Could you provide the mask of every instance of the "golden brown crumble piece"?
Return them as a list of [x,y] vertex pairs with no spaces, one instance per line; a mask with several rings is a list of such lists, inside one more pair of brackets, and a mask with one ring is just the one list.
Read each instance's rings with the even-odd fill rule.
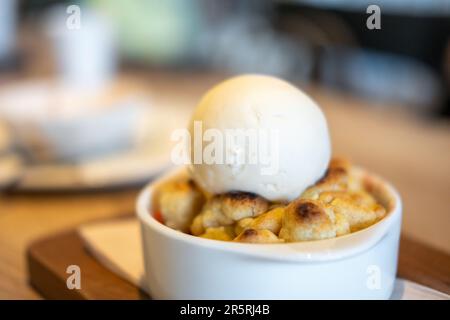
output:
[[342,215],[348,222],[350,226],[351,232],[358,231],[371,225],[378,221],[385,216],[386,212],[385,208],[378,204],[370,194],[362,190],[357,192],[325,192],[319,195],[319,199],[322,203],[326,204],[329,209],[333,211],[335,215]]
[[246,218],[255,217],[268,210],[269,205],[268,201],[263,198],[250,193],[232,192],[214,196],[207,201],[200,213],[194,220],[190,228],[193,235],[198,235],[203,234],[206,228],[231,225],[240,220]]
[[275,235],[275,234],[268,230],[264,229],[259,230],[253,229],[247,229],[243,231],[232,241],[238,242],[251,243],[260,243],[258,244],[267,243],[280,243],[284,241],[280,239]]
[[200,237],[209,239],[225,241],[229,241],[233,240],[235,236],[234,229],[232,226],[220,226],[222,227],[207,228],[205,232],[204,233],[200,235]]
[[[282,224],[282,218],[284,214],[285,208],[283,207],[276,207],[262,214],[255,218],[249,218],[241,220],[237,223],[244,229],[249,228],[259,230],[267,229],[268,230],[275,234],[278,234],[281,228]],[[247,220],[250,219],[250,221]]]
[[349,161],[345,159],[339,158],[333,158],[330,162],[329,166],[324,176],[314,185],[308,188],[301,196],[301,198],[308,199],[317,199],[320,193],[327,191],[344,191],[350,188],[357,187],[353,177],[351,173],[351,165]]
[[205,201],[203,194],[190,179],[182,181],[171,182],[163,185],[159,191],[159,209],[164,223],[171,228],[185,232],[189,232],[189,227],[194,217],[199,212]]
[[314,240],[332,238],[337,236],[339,229],[341,234],[349,230],[345,226],[345,221],[336,218],[333,212],[325,207],[323,204],[316,200],[298,199],[289,204],[283,217],[282,226],[279,237],[289,242],[300,241]]

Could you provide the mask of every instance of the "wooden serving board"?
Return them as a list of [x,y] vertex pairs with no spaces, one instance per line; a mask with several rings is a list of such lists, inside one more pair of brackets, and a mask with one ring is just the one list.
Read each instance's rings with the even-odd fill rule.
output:
[[[50,299],[76,299],[80,300],[103,299],[122,299],[126,300],[145,299],[149,299],[149,296],[134,285],[123,279],[104,267],[93,257],[85,249],[83,243],[77,232],[74,230],[34,242],[27,250],[27,257],[29,280],[30,284],[45,298]],[[69,265],[76,265],[80,267],[82,281],[80,290],[75,289],[70,291],[67,287],[66,280],[71,275],[65,272]]]
[[[104,267],[91,256],[84,248],[82,240],[74,230],[37,241],[30,246],[27,252],[29,279],[30,283],[44,298],[53,299],[149,299],[148,295],[135,286],[119,277]],[[445,293],[450,294],[450,256],[444,253],[402,236],[400,250],[398,276],[438,290]],[[66,268],[70,265],[78,265],[81,270],[83,279],[80,290],[68,290],[66,283],[67,275]]]

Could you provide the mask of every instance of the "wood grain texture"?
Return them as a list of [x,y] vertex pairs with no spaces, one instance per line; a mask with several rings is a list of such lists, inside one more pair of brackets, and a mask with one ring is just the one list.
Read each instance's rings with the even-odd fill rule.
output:
[[[32,245],[27,252],[28,271],[30,283],[47,299],[149,299],[146,294],[130,283],[124,280],[105,268],[95,260],[92,256],[88,254],[84,247],[81,239],[75,231],[64,233],[37,242]],[[81,273],[81,290],[69,290],[65,282],[69,275],[65,272],[69,265],[76,265],[80,267]]]
[[450,295],[450,255],[413,240],[409,239],[406,237],[401,237],[400,250],[398,266],[398,275],[403,278],[411,280],[445,293]]
[[[45,298],[54,299],[149,299],[146,294],[130,283],[120,278],[97,262],[83,247],[82,241],[75,230],[38,241],[31,246],[27,253],[28,268],[31,283]],[[407,238],[403,236],[401,243],[399,261],[399,276],[422,284],[443,292],[450,294],[450,256]],[[66,269],[71,263],[81,267],[81,290],[69,290],[66,285],[67,274]]]

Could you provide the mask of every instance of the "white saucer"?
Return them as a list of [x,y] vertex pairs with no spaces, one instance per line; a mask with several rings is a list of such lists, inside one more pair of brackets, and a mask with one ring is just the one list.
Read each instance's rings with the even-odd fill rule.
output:
[[70,191],[100,189],[143,184],[172,165],[170,154],[174,143],[170,139],[170,135],[173,129],[184,127],[189,113],[181,109],[169,107],[162,108],[152,108],[147,116],[143,117],[138,125],[138,135],[135,148],[119,153],[78,163],[55,163],[34,165],[25,168],[16,188],[22,191]]
[[[101,94],[97,96],[82,96],[76,102],[68,98],[69,106],[87,106],[82,111],[89,112],[91,104],[103,108],[113,106],[116,101],[121,101],[126,97],[137,97],[136,101],[140,110],[139,116],[130,123],[130,142],[128,146],[123,148],[69,161],[61,160],[32,161],[27,165],[18,170],[8,170],[14,174],[14,187],[21,191],[73,191],[112,188],[130,185],[139,185],[148,182],[151,178],[171,166],[170,153],[174,144],[169,138],[174,129],[185,128],[190,112],[185,106],[170,101],[155,101],[148,85],[124,77],[117,80]],[[47,99],[38,106],[52,105],[47,100],[56,99],[49,88],[54,83],[45,80],[34,83],[19,83],[10,85],[10,90],[3,90],[3,100],[10,103],[3,103],[2,112],[9,111],[11,120],[19,123],[30,111],[40,112],[40,108],[31,108],[28,100],[23,101],[22,108],[7,109],[9,105],[18,106],[15,102],[19,96],[23,96],[25,91],[27,95],[42,96]],[[17,141],[17,136],[11,137],[11,133],[4,131],[5,126],[0,123],[0,149],[0,157],[6,165],[13,160],[4,157],[13,153],[12,140]],[[53,134],[52,138],[58,142],[57,147],[69,150],[75,147],[75,135],[70,135],[65,139],[67,132],[60,130],[59,134]],[[40,118],[40,128],[46,128],[54,117],[37,114],[31,118]],[[60,110],[59,118],[66,116],[63,111],[79,112],[78,107]],[[0,186],[10,186],[12,180],[8,176],[0,182]],[[87,135],[105,134],[89,128]],[[100,128],[111,134],[110,127]],[[92,112],[91,118],[95,119],[96,113]]]
[[25,168],[21,178],[16,186],[16,190],[25,191],[72,191],[101,189],[143,184],[170,166],[170,150],[159,147],[151,146],[153,148],[132,150],[128,152],[94,160],[85,163],[75,164],[51,164],[30,166]]

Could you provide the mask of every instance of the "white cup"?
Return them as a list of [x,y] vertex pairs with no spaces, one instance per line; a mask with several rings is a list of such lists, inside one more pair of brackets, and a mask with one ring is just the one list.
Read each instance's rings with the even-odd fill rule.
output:
[[50,12],[49,22],[47,25],[47,32],[51,39],[56,56],[56,60],[60,76],[65,85],[80,89],[94,91],[99,89],[106,85],[114,76],[117,65],[117,55],[114,31],[112,26],[106,18],[98,13],[87,9],[80,9],[80,21],[79,28],[69,28],[68,21],[70,14],[58,7]]

